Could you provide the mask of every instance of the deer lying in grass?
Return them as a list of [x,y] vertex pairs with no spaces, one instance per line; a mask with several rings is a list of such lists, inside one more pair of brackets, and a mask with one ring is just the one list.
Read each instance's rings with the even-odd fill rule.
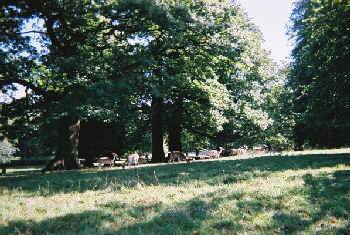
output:
[[238,155],[246,155],[248,152],[248,146],[246,145],[241,146],[238,150]]
[[46,167],[41,170],[42,173],[45,173],[46,171],[63,170],[64,168],[64,161],[63,159],[59,159],[53,158],[55,159],[50,160],[46,166]]
[[101,157],[97,159],[96,162],[97,163],[101,166],[109,166],[113,167],[115,165],[114,161],[115,160],[108,157]]
[[151,160],[148,154],[144,154],[146,155],[140,155],[139,158],[138,163],[141,164],[146,164],[151,162]]
[[264,154],[268,152],[269,151],[269,147],[267,145],[263,144],[259,145],[257,145],[253,147],[253,154]]
[[196,157],[201,158],[218,158],[220,157],[222,152],[223,152],[223,148],[221,147],[219,147],[218,150],[205,150],[199,151],[198,156]]
[[180,151],[172,151],[168,153],[167,163],[168,162],[181,161],[185,161],[190,162],[192,159],[185,156],[185,154]]
[[244,145],[242,146],[237,149],[232,149],[224,150],[222,154],[222,156],[228,157],[231,156],[239,156],[246,155],[248,151],[248,146]]
[[117,153],[111,152],[113,153],[108,154],[104,154],[104,157],[103,155],[95,159],[94,166],[108,166],[113,167],[115,166],[115,162],[119,159],[119,157]]

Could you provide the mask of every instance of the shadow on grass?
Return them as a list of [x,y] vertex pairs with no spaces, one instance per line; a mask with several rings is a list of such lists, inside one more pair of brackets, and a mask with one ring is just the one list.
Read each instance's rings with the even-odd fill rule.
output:
[[[324,173],[314,176],[307,174],[303,177],[304,182],[304,186],[293,190],[278,198],[267,197],[262,200],[256,199],[249,201],[239,201],[243,209],[252,212],[254,218],[268,207],[274,211],[273,219],[271,223],[260,228],[265,231],[292,234],[298,234],[302,232],[312,234],[350,234],[350,170],[342,170],[331,173]],[[307,204],[303,207],[299,205],[294,208],[288,208],[279,203],[284,200],[289,200],[288,195],[304,197]]]
[[[225,230],[233,230],[238,231],[242,229],[238,222],[230,221],[218,221],[212,224],[212,229],[202,225],[207,221],[216,217],[212,213],[220,207],[221,202],[232,199],[239,199],[244,195],[240,194],[233,194],[232,196],[220,197],[221,191],[213,193],[205,194],[187,201],[175,204],[172,208],[165,207],[160,201],[149,205],[132,205],[116,202],[101,205],[99,209],[92,211],[86,211],[76,214],[69,214],[64,216],[46,219],[39,222],[24,220],[18,220],[12,221],[6,226],[0,225],[0,234],[102,234],[200,234],[205,233],[211,230],[214,232]],[[124,221],[132,221],[128,224]]]
[[308,199],[312,206],[319,209],[311,213],[312,222],[316,222],[323,218],[327,219],[321,225],[332,231],[332,225],[339,225],[339,221],[347,221],[347,224],[340,224],[339,234],[350,234],[350,170],[344,170],[340,171],[337,171],[332,174],[325,173],[318,176],[306,175],[304,177],[305,186],[308,193]]
[[69,214],[59,217],[44,220],[40,222],[21,220],[11,221],[8,226],[5,227],[0,225],[0,234],[115,234],[112,228],[108,228],[104,225],[113,219],[111,216],[99,210],[94,211],[85,211],[81,213],[77,214]]
[[330,167],[340,164],[348,163],[350,160],[350,154],[338,154],[336,155],[316,155],[294,156],[269,156],[257,158],[234,160],[229,160],[202,162],[194,162],[186,164],[165,165],[123,170],[118,169],[114,170],[90,170],[58,172],[42,175],[37,172],[31,172],[27,174],[0,177],[0,192],[3,190],[21,190],[31,195],[50,196],[58,193],[81,192],[88,190],[102,190],[108,188],[113,188],[113,190],[118,190],[124,187],[132,187],[140,183],[144,185],[179,185],[194,182],[211,185],[222,184],[228,184],[247,180],[261,176],[267,176],[273,172],[289,170],[296,170],[310,168],[315,169],[325,167]]
[[[202,194],[197,197],[168,206],[159,201],[146,205],[121,203],[117,201],[101,205],[95,211],[85,211],[81,213],[46,219],[40,222],[22,220],[12,221],[6,226],[0,226],[0,234],[22,233],[35,234],[238,234],[242,233],[255,234],[297,234],[301,233],[314,234],[350,234],[350,170],[343,170],[332,173],[324,173],[314,176],[306,174],[303,178],[305,185],[279,196],[274,196],[259,194],[247,196],[244,192],[237,192],[233,193],[224,189],[209,193]],[[305,207],[299,205],[294,208],[287,207],[283,202],[290,200],[290,195],[303,197],[306,201]],[[267,214],[272,214],[271,220],[263,220],[264,224],[255,220]],[[343,220],[342,224],[336,223]]]

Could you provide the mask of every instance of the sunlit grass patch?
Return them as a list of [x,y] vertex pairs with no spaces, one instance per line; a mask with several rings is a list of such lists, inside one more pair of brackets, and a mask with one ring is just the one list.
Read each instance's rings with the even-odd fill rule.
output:
[[349,187],[350,183],[350,156],[344,153],[324,155],[269,156],[244,159],[229,158],[218,161],[196,162],[185,164],[164,165],[124,170],[116,169],[61,172],[42,175],[33,171],[23,172],[19,175],[10,171],[8,176],[0,178],[0,234],[187,234],[288,234],[292,233],[303,234],[343,234],[349,231],[350,197]]

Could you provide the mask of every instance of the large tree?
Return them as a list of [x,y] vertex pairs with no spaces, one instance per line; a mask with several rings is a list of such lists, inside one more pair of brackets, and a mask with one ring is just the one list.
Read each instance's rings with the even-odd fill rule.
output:
[[[248,19],[240,7],[228,1],[121,0],[117,1],[45,1],[21,0],[14,3],[10,1],[3,1],[1,7],[2,33],[1,61],[3,69],[0,73],[0,84],[7,89],[9,84],[19,83],[31,90],[28,94],[30,102],[25,105],[19,104],[29,116],[27,123],[36,121],[35,130],[56,126],[56,131],[51,131],[56,139],[56,158],[66,160],[69,168],[74,167],[74,160],[91,139],[81,137],[90,134],[82,129],[89,123],[103,123],[112,128],[117,128],[118,135],[123,143],[120,153],[138,148],[149,139],[149,130],[151,128],[153,161],[158,162],[164,160],[163,139],[168,126],[170,150],[181,150],[184,130],[186,135],[200,136],[218,141],[218,132],[223,131],[224,140],[251,135],[266,126],[267,118],[261,109],[265,82],[270,65],[261,46],[261,36],[257,29]],[[16,106],[17,101],[12,104],[13,115],[19,117]],[[84,139],[84,144],[79,144],[79,139]]]
[[[70,105],[66,105],[64,110],[61,109],[64,100],[89,82],[88,71],[81,62],[83,46],[95,31],[91,30],[95,20],[95,6],[88,1],[29,1],[2,1],[0,6],[1,12],[1,58],[0,85],[6,89],[15,83],[23,85],[26,89],[30,89],[31,102],[27,103],[24,111],[28,117],[28,121],[33,123],[35,119],[41,118],[48,122],[49,117],[53,120],[57,120],[58,136],[56,151],[56,158],[65,159],[66,168],[74,168],[75,163],[74,158],[78,157],[77,150],[79,127],[79,117],[72,112],[74,103]],[[17,122],[10,121],[12,126]]]
[[297,124],[295,131],[296,142],[301,146],[305,142],[314,145],[329,147],[335,147],[344,145],[350,142],[349,134],[350,100],[349,92],[350,90],[350,84],[349,80],[350,68],[348,64],[350,57],[349,49],[350,41],[349,21],[350,17],[350,6],[348,1],[344,0],[337,1],[335,0],[328,1],[324,0],[302,0],[297,2],[292,16],[293,24],[291,33],[295,40],[296,45],[293,51],[293,74],[291,83],[294,90],[295,100],[295,110],[298,114]]

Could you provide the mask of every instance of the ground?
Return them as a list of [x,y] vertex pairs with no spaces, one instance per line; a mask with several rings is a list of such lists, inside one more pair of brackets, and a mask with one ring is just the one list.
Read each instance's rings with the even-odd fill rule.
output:
[[17,169],[9,170],[9,174],[0,178],[0,234],[245,234],[350,234],[350,149],[332,151],[313,151],[305,153],[295,152],[272,156],[233,158],[226,158],[215,161],[208,161],[134,168],[124,170],[115,168],[50,173],[42,176],[37,168]]

